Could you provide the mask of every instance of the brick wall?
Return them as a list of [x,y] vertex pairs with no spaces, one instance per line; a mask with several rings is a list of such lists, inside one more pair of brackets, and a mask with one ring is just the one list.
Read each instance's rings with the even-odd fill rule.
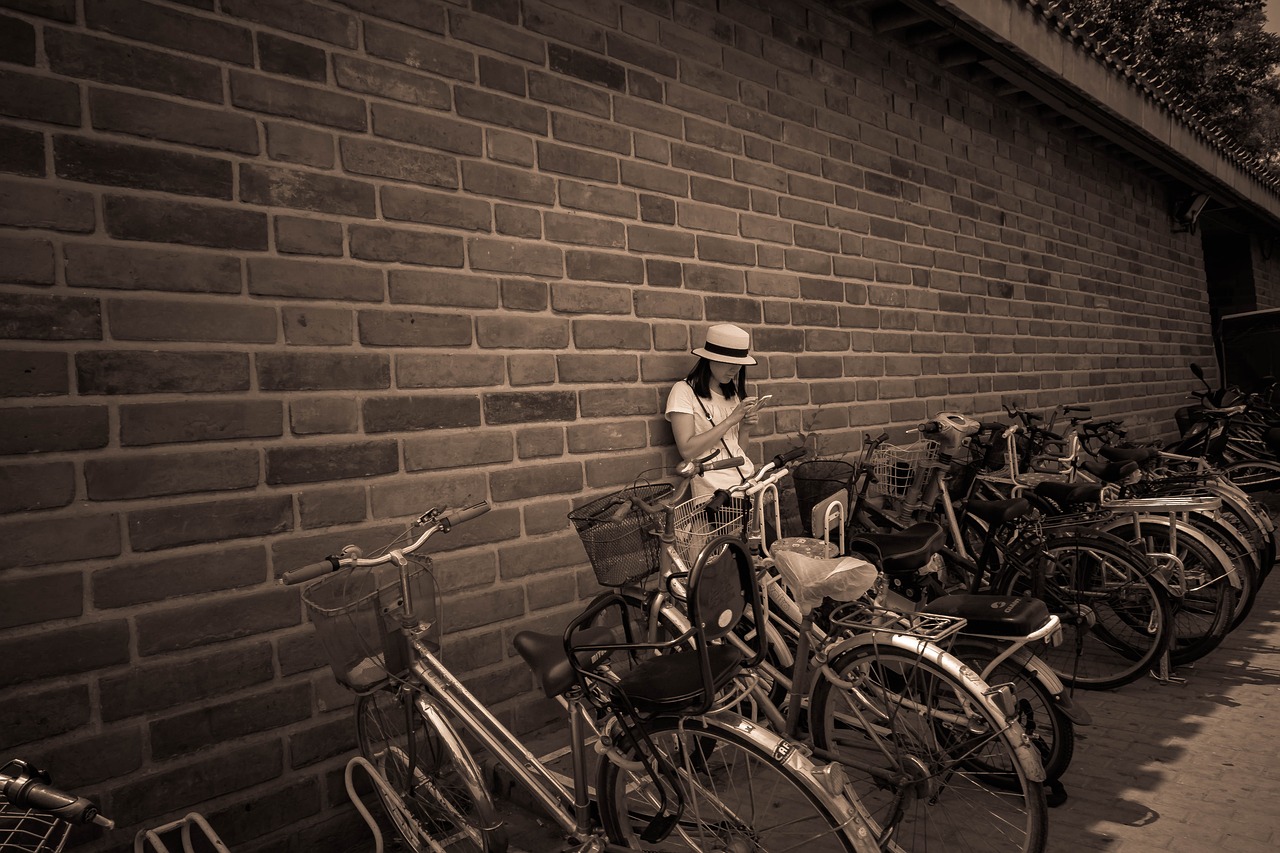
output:
[[0,0],[0,419],[0,751],[45,762],[61,783],[94,792],[126,829],[91,845],[123,848],[135,828],[198,807],[237,849],[330,849],[361,833],[342,804],[341,766],[354,747],[349,700],[325,671],[295,590],[274,585],[275,575],[350,543],[383,544],[425,506],[489,499],[494,511],[448,537],[436,565],[447,596],[450,661],[520,729],[549,718],[508,641],[521,627],[557,628],[595,586],[564,515],[573,503],[673,458],[660,403],[707,323],[732,320],[754,330],[760,388],[775,396],[757,437],[771,451],[817,431],[828,453],[856,448],[862,429],[901,428],[944,408],[991,414],[1008,395],[1034,406],[1084,401],[1159,433],[1191,384],[1185,362],[1212,354],[1198,238],[1172,232],[1161,186],[1066,132],[808,2],[610,0],[339,0]]

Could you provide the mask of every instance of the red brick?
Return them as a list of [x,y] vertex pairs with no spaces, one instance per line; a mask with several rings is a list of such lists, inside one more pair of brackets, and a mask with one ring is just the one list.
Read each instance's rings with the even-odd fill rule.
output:
[[76,354],[77,387],[82,394],[118,394],[184,392],[190,393],[244,391],[249,389],[249,361],[246,354],[214,352],[165,352],[85,351]]
[[123,404],[119,407],[119,439],[122,446],[140,446],[173,443],[279,437],[283,432],[281,403],[269,400],[249,400],[235,401],[201,400],[203,401]]
[[577,319],[573,321],[573,337],[575,345],[580,349],[630,349],[647,350],[651,348],[651,332],[649,324],[637,321]]
[[695,235],[670,228],[661,228],[638,225],[631,225],[627,229],[628,248],[634,252],[646,254],[658,254],[692,258],[695,254],[696,248]]
[[0,576],[0,630],[55,620],[78,617],[83,614],[84,596],[83,575],[79,572],[60,572],[21,577]]
[[760,300],[741,297],[711,296],[704,297],[704,312],[706,320],[710,322],[730,322],[742,325],[755,325],[760,323],[762,319]]
[[0,115],[68,126],[78,126],[80,122],[80,100],[79,87],[74,83],[0,69]]
[[493,215],[490,203],[484,200],[395,186],[386,186],[381,191],[383,217],[390,220],[401,220],[478,231],[490,231],[493,227]]
[[573,392],[561,391],[541,392],[498,392],[485,394],[483,400],[485,422],[490,425],[553,421],[574,420],[577,416],[576,396]]
[[120,91],[92,88],[89,95],[89,108],[94,129],[130,134],[135,136],[251,155],[259,153],[257,125],[251,117],[227,111],[207,108]]
[[136,0],[85,0],[85,22],[90,28],[176,50],[181,53],[193,53],[243,65],[253,65],[253,43],[246,28],[220,21],[189,15],[151,3],[143,3]]
[[359,428],[359,409],[355,400],[326,398],[306,398],[291,400],[289,404],[289,423],[292,434],[296,436],[310,435],[349,434],[357,432]]
[[383,440],[349,444],[301,444],[267,449],[265,482],[270,485],[317,482],[368,477],[398,472],[399,468],[398,448],[395,442]]
[[533,311],[541,311],[549,306],[549,288],[544,282],[507,279],[502,279],[500,288],[502,307],[512,310]]
[[359,339],[364,344],[372,346],[410,346],[414,347],[431,346],[469,346],[472,341],[471,317],[467,315],[403,311],[398,312],[366,310],[359,312]]
[[565,449],[565,430],[561,427],[535,427],[533,428],[523,428],[518,431],[516,440],[518,455],[522,459],[554,457],[563,456]]
[[569,324],[566,320],[555,318],[543,318],[495,315],[491,316],[477,316],[476,321],[476,341],[481,347],[531,349],[564,349],[569,343]]
[[611,156],[541,141],[537,143],[538,165],[541,171],[574,176],[607,184],[618,183],[619,167],[617,158]]
[[57,74],[176,95],[191,99],[220,104],[223,94],[221,72],[217,65],[96,37],[83,33],[46,28],[44,32],[45,47],[50,69]]
[[256,361],[259,388],[268,391],[301,391],[367,389],[386,388],[390,386],[390,374],[389,357],[378,354],[285,353],[260,353]]
[[462,184],[464,189],[471,193],[547,205],[553,204],[555,200],[555,180],[550,176],[533,173],[526,169],[519,169],[497,166],[482,162],[462,161]]
[[46,296],[42,294],[0,294],[0,337],[10,340],[48,340],[52,341],[97,340],[102,339],[102,312],[97,300],[80,296]]
[[0,455],[99,449],[108,445],[109,427],[106,408],[101,406],[73,406],[46,406],[5,409],[5,428],[0,431]]
[[271,159],[328,169],[332,168],[335,163],[334,137],[328,133],[300,126],[275,122],[265,122],[268,155]]
[[547,385],[555,383],[555,359],[553,355],[549,354],[534,354],[512,355],[507,357],[507,364],[511,386]]
[[284,328],[285,339],[288,344],[297,346],[336,345],[349,345],[353,343],[354,319],[351,311],[340,308],[283,307],[280,312]]
[[159,505],[152,508],[132,511],[126,515],[130,544],[134,551],[149,551],[181,546],[268,535],[286,531],[292,527],[292,501],[289,495],[274,495],[262,497],[242,497],[196,503]]
[[129,662],[129,623],[121,619],[78,624],[21,636],[9,631],[0,641],[0,653],[7,665],[0,671],[0,688],[31,681],[92,671]]
[[184,291],[206,293],[239,294],[243,286],[239,258],[209,253],[161,250],[125,245],[101,245],[70,243],[65,246],[66,263],[65,272],[68,286],[131,290]]
[[306,81],[324,83],[328,76],[328,57],[324,50],[304,43],[259,31],[256,35],[260,70],[270,73],[293,77]]
[[0,256],[6,259],[5,269],[0,274],[5,282],[20,284],[54,284],[56,279],[55,260],[53,245],[49,240],[0,236]]
[[[600,45],[592,44],[589,52],[577,50],[559,45],[548,45],[548,67],[554,72],[566,75],[619,92],[625,91],[626,70],[622,65],[600,58]],[[613,54],[614,34],[607,34],[607,44],[610,54]]]
[[70,232],[93,232],[96,222],[93,197],[88,193],[62,189],[37,183],[0,180],[0,225],[46,229]]
[[273,258],[255,258],[248,261],[249,292],[254,295],[381,302],[386,291],[381,270],[342,263],[329,263]]
[[514,456],[512,436],[508,433],[472,432],[408,439],[404,441],[405,470],[412,472],[513,462]]
[[252,488],[259,483],[259,455],[257,450],[225,450],[197,453],[131,454],[127,457],[91,459],[84,462],[84,473],[88,499],[104,501],[132,499]]
[[617,385],[636,382],[639,377],[636,357],[632,355],[606,355],[590,353],[588,354],[563,354],[557,356],[557,368],[560,381],[567,383],[609,383]]
[[342,257],[344,244],[342,224],[333,221],[305,219],[293,217],[278,216],[274,219],[276,248],[281,253]]
[[0,466],[0,514],[4,514],[54,508],[68,505],[74,500],[76,492],[75,468],[70,461],[33,464]]
[[370,185],[360,181],[317,173],[246,164],[240,168],[241,199],[247,203],[274,206],[367,218],[375,218],[375,189]]
[[363,419],[365,431],[371,434],[393,432],[475,427],[480,425],[480,402],[477,396],[436,395],[424,396],[400,396],[393,397],[378,397],[366,399],[363,403]]
[[500,235],[537,240],[542,237],[542,222],[540,213],[535,209],[503,204],[494,204],[494,230]]
[[681,292],[658,292],[639,289],[635,294],[634,312],[636,317],[664,317],[688,320],[701,318],[703,301],[698,295]]
[[582,417],[587,418],[610,417],[620,417],[640,415],[651,415],[659,412],[657,395],[654,389],[633,387],[631,388],[585,389],[579,393],[579,403]]
[[468,82],[475,80],[475,54],[451,41],[418,36],[367,21],[364,30],[365,48],[370,55],[390,60],[435,74]]
[[338,92],[269,77],[232,68],[230,75],[231,103],[237,107],[270,115],[285,117],[346,130],[363,131],[367,129],[365,106],[362,100]]
[[575,424],[567,429],[568,448],[571,453],[595,453],[642,449],[648,445],[648,431],[645,423],[636,421],[609,423]]
[[452,234],[358,225],[352,225],[349,230],[350,249],[352,257],[367,260],[408,263],[435,266],[461,268],[464,262],[464,247],[463,238]]
[[455,188],[459,185],[457,159],[447,155],[374,141],[347,137],[341,140],[340,145],[343,166],[346,172],[408,182],[428,186]]
[[562,214],[548,211],[544,216],[544,226],[546,239],[557,242],[599,246],[607,248],[626,248],[626,227],[621,223],[586,216]]
[[491,355],[460,353],[449,353],[440,355],[405,354],[396,358],[395,375],[397,388],[436,388],[491,387],[501,385],[505,371],[505,358],[500,355]]
[[491,49],[504,54],[539,65],[543,64],[545,47],[542,39],[527,34],[513,26],[496,25],[493,17],[462,12],[455,12],[450,15],[451,32],[457,39]]
[[431,149],[478,157],[484,153],[484,130],[477,125],[453,120],[437,114],[407,109],[392,105],[374,103],[371,107],[373,131],[378,136]]
[[93,605],[98,609],[109,609],[251,586],[266,582],[270,577],[265,552],[261,546],[221,548],[215,553],[189,554],[166,559],[120,562],[92,573]]
[[334,488],[301,493],[298,500],[299,514],[303,528],[329,527],[341,524],[350,524],[364,521],[367,513],[364,488],[358,487]]
[[305,682],[272,687],[262,691],[222,702],[208,703],[197,709],[178,713],[150,722],[149,730],[152,758],[159,760],[192,753],[204,748],[219,745],[259,732],[283,727],[310,717],[312,699],[310,685]]
[[279,777],[283,767],[283,751],[279,740],[269,740],[226,751],[215,752],[194,763],[186,763],[145,775],[119,785],[110,794],[113,808],[141,823],[171,812],[176,813],[240,790],[244,790]]
[[334,55],[335,80],[340,87],[359,93],[375,95],[434,109],[447,110],[452,104],[451,88],[441,80],[386,65],[348,56]]
[[24,176],[41,177],[45,176],[45,147],[43,134],[14,127],[0,127],[0,172]]
[[154,341],[218,341],[248,343],[275,343],[278,338],[276,309],[265,306],[213,303],[173,302],[150,300],[108,300],[107,315],[113,338],[119,340]]
[[36,30],[29,22],[7,16],[0,16],[0,58],[7,62],[29,66],[34,66],[36,61]]
[[8,691],[0,701],[0,749],[5,749],[45,738],[51,738],[85,726],[89,723],[90,706],[89,687],[83,683],[57,686],[36,692]]
[[566,180],[561,180],[558,185],[561,206],[568,208],[631,219],[635,219],[637,214],[637,195],[632,191],[598,186]]
[[388,274],[390,299],[393,304],[416,304],[446,307],[473,308],[498,308],[498,281],[490,277],[440,271],[390,270]]
[[226,14],[348,48],[356,48],[358,27],[355,17],[344,12],[323,7],[305,0],[223,0],[221,7]]
[[172,243],[230,249],[265,250],[268,244],[268,222],[265,214],[231,207],[217,207],[157,199],[126,196],[107,196],[104,200],[104,216],[107,233],[119,239]]

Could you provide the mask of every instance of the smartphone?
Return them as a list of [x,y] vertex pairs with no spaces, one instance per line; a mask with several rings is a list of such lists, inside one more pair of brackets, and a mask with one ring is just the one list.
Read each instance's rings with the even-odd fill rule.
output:
[[757,411],[766,405],[773,395],[769,394],[758,398],[755,402],[752,408],[752,411]]

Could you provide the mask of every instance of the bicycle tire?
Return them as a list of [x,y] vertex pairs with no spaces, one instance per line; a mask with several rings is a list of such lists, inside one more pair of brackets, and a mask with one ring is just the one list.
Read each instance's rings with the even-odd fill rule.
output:
[[1241,460],[1226,464],[1223,468],[1223,474],[1247,493],[1253,494],[1280,490],[1280,463],[1267,460]]
[[1212,539],[1231,558],[1240,582],[1232,619],[1227,631],[1233,630],[1245,621],[1252,610],[1261,584],[1261,574],[1260,559],[1247,538],[1224,518],[1222,520],[1200,513],[1188,513],[1186,517],[1188,522]]
[[[1171,641],[1172,605],[1167,591],[1146,559],[1117,537],[1086,530],[1056,530],[1040,547],[1045,560],[1041,594],[1051,612],[1058,615],[1063,624],[1064,640],[1059,646],[1042,648],[1040,656],[1065,683],[1086,689],[1112,689],[1135,681],[1156,666]],[[1004,595],[1025,595],[1035,591],[1030,568],[1009,563],[994,586]]]
[[[1170,638],[1170,662],[1175,665],[1184,665],[1200,659],[1216,649],[1229,633],[1236,603],[1237,591],[1230,578],[1233,567],[1213,552],[1216,547],[1195,537],[1195,528],[1181,529],[1177,537],[1177,552],[1170,552],[1168,522],[1161,519],[1157,521],[1139,522],[1136,534],[1148,552],[1174,553],[1182,563],[1185,591],[1173,590],[1173,628]],[[1132,531],[1133,527],[1130,520],[1127,524]]]
[[881,849],[898,853],[946,850],[955,853],[1040,853],[1047,835],[1047,811],[1042,768],[1022,729],[994,704],[985,682],[959,660],[932,645],[910,639],[910,649],[885,640],[860,641],[835,654],[812,690],[809,723],[817,752],[841,761],[851,789],[868,812]]
[[1004,649],[1004,644],[982,638],[962,634],[955,639],[949,651],[977,672],[985,674],[982,679],[992,686],[1010,684],[1017,709],[1017,720],[1039,754],[1047,780],[1059,780],[1069,767],[1075,748],[1075,726],[1042,681],[1021,659],[1017,653],[1005,659],[988,673],[986,668]]
[[[405,807],[401,808],[380,787],[375,786],[388,819],[409,848],[443,850],[453,853],[505,853],[507,840],[477,766],[452,726],[428,696],[412,689],[381,690],[358,698],[356,709],[357,735],[360,751],[390,785]],[[412,781],[408,776],[411,765],[414,769]]]
[[733,714],[724,717],[742,721],[738,727],[715,716],[685,719],[666,717],[647,720],[644,724],[650,742],[673,771],[663,777],[668,785],[679,785],[686,805],[664,838],[646,841],[640,838],[655,814],[654,781],[643,771],[624,769],[613,761],[601,761],[598,785],[601,820],[610,842],[645,851],[751,851],[824,853],[856,851],[854,807],[842,794],[831,794],[815,779],[810,762],[794,744]]

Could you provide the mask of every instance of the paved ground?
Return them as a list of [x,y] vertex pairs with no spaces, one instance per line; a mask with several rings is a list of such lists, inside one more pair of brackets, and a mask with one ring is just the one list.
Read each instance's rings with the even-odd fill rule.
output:
[[[1186,682],[1165,684],[1150,678],[1110,692],[1079,692],[1077,697],[1093,714],[1094,726],[1078,729],[1077,753],[1065,778],[1068,802],[1050,811],[1050,853],[1105,850],[1114,853],[1274,853],[1280,849],[1280,576],[1279,572],[1264,586],[1251,617],[1208,657],[1173,674]],[[528,853],[555,853],[563,848],[545,822],[509,806],[513,846]]]

